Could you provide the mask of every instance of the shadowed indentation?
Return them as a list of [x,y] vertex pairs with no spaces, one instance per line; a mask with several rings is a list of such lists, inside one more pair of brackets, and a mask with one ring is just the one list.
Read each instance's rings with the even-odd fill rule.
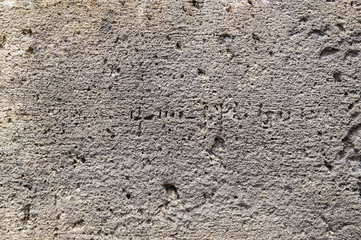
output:
[[172,184],[169,184],[167,183],[163,185],[168,195],[168,198],[171,199],[178,199],[180,198],[176,187]]
[[339,49],[331,47],[327,47],[325,48],[321,51],[319,55],[320,55],[321,59],[323,57],[325,57],[335,54],[340,51]]

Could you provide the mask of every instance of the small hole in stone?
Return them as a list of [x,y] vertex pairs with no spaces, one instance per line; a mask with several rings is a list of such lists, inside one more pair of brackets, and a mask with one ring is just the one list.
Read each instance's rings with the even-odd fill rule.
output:
[[200,7],[200,3],[196,0],[192,0],[191,2],[193,7],[197,8],[198,10]]
[[126,196],[127,199],[130,199],[131,198],[131,194],[129,193],[127,193]]
[[85,163],[86,161],[84,157],[82,156],[80,157],[79,157],[82,163]]
[[202,69],[200,68],[199,67],[197,71],[198,75],[204,75],[205,73],[206,72]]
[[260,37],[254,33],[252,33],[252,38],[256,41],[260,41]]
[[170,197],[174,197],[178,199],[179,199],[179,195],[177,191],[177,188],[172,184],[165,184],[163,185],[167,193]]
[[307,22],[308,21],[308,17],[306,16],[304,16],[300,18],[300,22]]
[[226,9],[227,12],[232,12],[232,6],[228,6]]
[[223,148],[225,147],[225,142],[223,138],[219,136],[216,136],[214,140],[214,147],[218,147]]
[[26,51],[27,52],[30,54],[34,54],[34,49],[31,45]]
[[355,105],[351,103],[350,105],[349,103],[348,110],[351,110],[354,106]]
[[22,32],[25,36],[27,34],[32,35],[32,30],[30,29],[23,29]]
[[335,25],[339,28],[340,31],[345,31],[345,29],[342,23],[339,23]]
[[335,72],[333,75],[334,81],[337,82],[341,82],[341,73],[339,72]]
[[323,49],[319,54],[320,57],[322,58],[330,56],[339,52],[340,50],[336,48],[331,47],[327,47]]
[[324,161],[324,165],[326,166],[329,171],[332,171],[333,168],[331,164],[326,161]]

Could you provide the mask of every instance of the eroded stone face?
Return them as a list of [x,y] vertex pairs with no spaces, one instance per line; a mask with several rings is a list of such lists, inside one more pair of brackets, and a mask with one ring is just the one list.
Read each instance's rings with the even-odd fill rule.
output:
[[[352,126],[346,135],[342,140],[343,144],[343,149],[339,152],[339,156],[340,160],[347,163],[351,168],[352,175],[359,179],[361,179],[361,130],[361,124],[357,124]],[[360,195],[361,197],[361,189],[359,189]],[[361,185],[361,182],[357,183]],[[354,122],[358,122],[360,121],[356,121]],[[358,112],[357,115],[359,115]]]
[[0,2],[0,77],[0,239],[282,239],[358,239],[361,233],[360,123],[360,86],[361,6],[358,1],[167,1],[7,1]]

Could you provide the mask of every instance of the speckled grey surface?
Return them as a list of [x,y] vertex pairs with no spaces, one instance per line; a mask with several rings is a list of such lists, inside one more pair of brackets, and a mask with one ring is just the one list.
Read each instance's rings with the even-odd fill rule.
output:
[[25,1],[3,0],[0,4],[0,239],[338,239],[359,239],[361,235],[361,114],[360,93],[361,1],[268,1],[250,0],[134,1]]

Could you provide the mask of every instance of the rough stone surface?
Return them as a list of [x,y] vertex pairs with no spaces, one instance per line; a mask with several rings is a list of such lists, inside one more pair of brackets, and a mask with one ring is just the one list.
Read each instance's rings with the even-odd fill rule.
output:
[[214,0],[80,1],[2,0],[0,6],[0,239],[319,239],[359,239],[361,235],[361,108],[360,98],[361,62],[361,1],[339,0],[270,1],[262,0]]

